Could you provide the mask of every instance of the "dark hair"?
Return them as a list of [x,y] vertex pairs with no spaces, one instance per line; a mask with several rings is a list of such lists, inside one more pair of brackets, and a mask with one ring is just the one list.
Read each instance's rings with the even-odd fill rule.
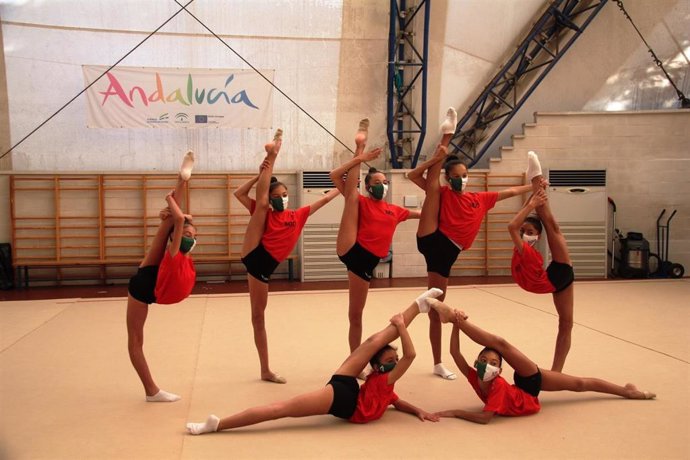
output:
[[497,354],[499,358],[499,367],[501,367],[502,366],[503,358],[500,352],[499,353],[496,349],[489,347],[485,347],[480,351],[479,355],[480,355],[486,352],[493,352]]
[[379,360],[383,354],[384,353],[389,350],[395,350],[395,348],[389,344],[387,344],[376,352],[372,357],[369,362],[372,367],[372,368],[377,369],[378,365],[380,365],[381,364]]
[[[186,218],[184,219],[183,228],[189,226],[193,227],[195,231],[197,230],[195,224],[194,226],[193,222]],[[174,232],[175,226],[171,227],[168,234],[168,238],[171,240],[172,240],[172,236]]]
[[365,182],[364,180],[365,186],[368,186],[374,174],[380,173],[384,174],[380,171],[379,171],[374,167],[370,167],[368,172],[366,176],[365,177]]
[[467,169],[468,169],[466,164],[460,160],[458,156],[454,154],[451,154],[446,157],[443,167],[447,176],[448,175],[450,174],[450,170],[457,165],[462,165]]
[[282,186],[286,188],[287,190],[287,187],[275,177],[271,177],[271,180],[269,188],[269,194],[276,188],[280,186]]
[[542,222],[536,217],[532,216],[527,216],[529,217],[526,217],[523,223],[528,223],[534,226],[538,233],[539,234],[543,233],[542,232],[543,228]]

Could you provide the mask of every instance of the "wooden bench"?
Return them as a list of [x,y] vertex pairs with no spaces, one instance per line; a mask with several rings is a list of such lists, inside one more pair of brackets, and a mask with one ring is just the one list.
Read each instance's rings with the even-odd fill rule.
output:
[[[108,266],[138,266],[141,262],[142,258],[113,258],[111,259],[69,259],[57,260],[35,259],[24,259],[13,262],[13,266],[16,272],[16,286],[21,287],[28,288],[30,279],[29,268],[67,268],[90,267],[99,267],[103,270]],[[207,264],[240,263],[241,259],[239,255],[227,256],[210,256],[201,255],[193,258],[195,265]],[[291,254],[286,260],[288,263],[288,281],[294,281],[294,261],[299,257],[295,254]],[[100,279],[104,281],[106,277],[103,272]]]

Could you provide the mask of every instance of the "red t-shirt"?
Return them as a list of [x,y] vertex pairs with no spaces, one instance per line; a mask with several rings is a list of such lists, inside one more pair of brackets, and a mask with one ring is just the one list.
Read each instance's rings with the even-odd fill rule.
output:
[[499,376],[492,381],[488,396],[483,395],[479,386],[479,378],[475,369],[471,368],[467,379],[479,397],[485,404],[484,411],[490,411],[503,416],[515,416],[530,415],[539,412],[540,408],[540,404],[538,398],[527,393],[514,385],[508,384],[506,380]]
[[364,248],[376,256],[382,258],[388,255],[394,233],[398,223],[407,220],[411,211],[396,205],[390,204],[382,200],[377,200],[359,195],[359,212],[357,242]]
[[543,259],[540,253],[536,249],[524,241],[522,254],[514,247],[511,265],[512,276],[515,282],[526,291],[539,294],[550,293],[555,292],[555,288],[548,278],[546,271],[543,268]]
[[388,373],[373,372],[367,378],[365,382],[360,388],[356,409],[349,421],[355,423],[365,423],[376,420],[382,417],[389,405],[395,402],[399,399],[398,395],[394,392],[394,384],[388,384]]
[[[310,214],[310,206],[305,206],[295,210],[286,209],[280,212],[269,209],[267,216],[264,232],[262,239],[262,243],[267,252],[278,262],[284,261],[290,254],[294,248],[305,224]],[[250,214],[254,213],[256,202],[252,198]]]
[[159,266],[155,290],[156,303],[168,305],[178,303],[186,298],[190,295],[195,283],[196,274],[193,262],[191,258],[178,251],[174,258],[166,248],[163,259]]
[[457,193],[447,186],[442,186],[441,191],[441,200],[439,220],[439,230],[450,239],[465,250],[470,248],[479,230],[484,217],[489,210],[494,207],[498,197],[498,192],[469,192]]

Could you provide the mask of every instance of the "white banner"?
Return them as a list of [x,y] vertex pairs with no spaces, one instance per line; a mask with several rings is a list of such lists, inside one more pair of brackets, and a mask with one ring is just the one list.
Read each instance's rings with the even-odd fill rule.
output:
[[[235,128],[272,128],[272,86],[253,70],[152,68],[136,67],[116,67],[105,75],[87,91],[88,107],[88,128],[195,128],[212,127]],[[83,65],[83,72],[86,86],[97,79],[108,67]],[[269,80],[273,81],[274,70],[261,71]]]

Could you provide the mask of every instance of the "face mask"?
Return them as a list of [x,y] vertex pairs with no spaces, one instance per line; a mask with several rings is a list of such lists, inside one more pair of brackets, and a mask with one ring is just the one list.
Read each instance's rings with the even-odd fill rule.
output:
[[452,190],[457,191],[464,191],[467,185],[468,179],[468,177],[454,178],[450,177],[449,180]]
[[288,197],[278,197],[276,198],[270,198],[270,202],[273,209],[275,211],[281,212],[287,209],[288,203]]
[[479,377],[482,381],[487,382],[491,381],[499,375],[501,370],[500,368],[487,363],[483,363],[475,360],[475,367],[477,371]]
[[539,236],[537,235],[530,235],[523,233],[522,238],[523,241],[527,243],[531,246],[535,245],[539,238]]
[[377,370],[381,373],[387,373],[391,371],[395,368],[396,364],[395,362],[390,362],[392,363],[388,363],[380,364],[377,368]]
[[196,240],[193,238],[183,236],[181,240],[179,251],[183,253],[187,253],[191,252],[196,244]]
[[382,200],[386,196],[388,188],[388,184],[375,184],[377,185],[370,186],[368,189],[369,194],[375,199],[378,200]]

